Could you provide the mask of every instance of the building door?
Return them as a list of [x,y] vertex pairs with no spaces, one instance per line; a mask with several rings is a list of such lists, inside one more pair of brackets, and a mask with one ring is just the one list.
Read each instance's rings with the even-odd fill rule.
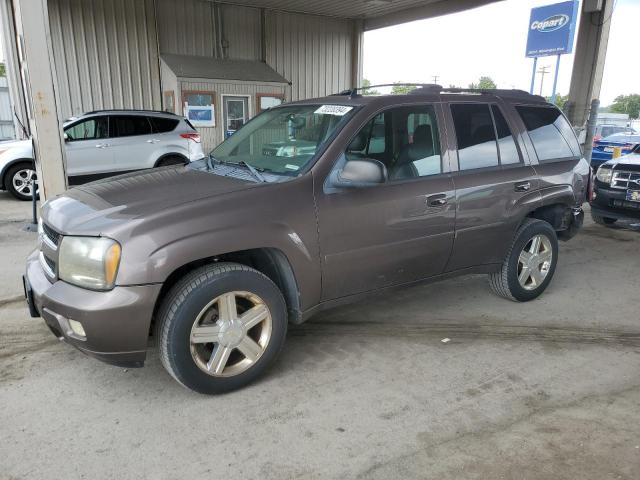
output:
[[223,98],[223,114],[224,138],[226,139],[234,133],[246,123],[249,119],[249,98],[245,96],[225,96]]

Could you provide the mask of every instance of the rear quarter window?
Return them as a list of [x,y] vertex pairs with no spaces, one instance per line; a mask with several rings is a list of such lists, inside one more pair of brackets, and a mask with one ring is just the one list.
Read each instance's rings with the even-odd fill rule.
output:
[[572,128],[568,122],[558,109],[554,107],[517,106],[516,109],[520,115],[526,127],[539,160],[542,161],[569,158],[580,156],[580,148]]
[[149,117],[149,120],[152,126],[153,133],[164,133],[173,131],[177,126],[180,120],[176,119],[157,117]]

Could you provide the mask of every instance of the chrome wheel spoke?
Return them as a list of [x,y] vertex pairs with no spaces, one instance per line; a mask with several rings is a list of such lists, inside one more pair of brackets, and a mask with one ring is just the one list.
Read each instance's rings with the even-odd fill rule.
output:
[[550,262],[552,258],[552,251],[550,250],[549,250],[541,252],[538,256],[538,259],[541,265],[542,264],[546,262]]
[[207,370],[214,374],[221,374],[223,371],[226,365],[232,350],[231,348],[216,344],[216,345],[207,364]]
[[536,235],[532,240],[531,242],[531,246],[529,250],[530,253],[535,254],[539,253],[541,244],[541,237],[540,235]]
[[525,285],[529,279],[530,275],[530,270],[528,266],[523,266],[518,278],[521,285]]
[[228,293],[221,296],[218,300],[218,314],[219,318],[223,321],[229,321],[237,319],[237,307],[235,295],[234,293]]
[[194,328],[191,333],[191,342],[195,344],[208,343],[214,343],[218,341],[218,335],[220,332],[220,326],[216,324],[212,325],[201,326]]
[[248,336],[245,336],[239,344],[237,348],[246,358],[252,362],[254,362],[258,359],[262,352],[262,347],[256,342]]
[[523,264],[523,265],[527,265],[531,259],[533,255],[533,254],[525,250],[523,250],[520,254],[519,258],[519,262]]
[[530,275],[533,281],[535,287],[539,286],[542,282],[543,280],[543,276],[542,274],[538,268],[534,268],[530,270]]
[[244,313],[239,319],[243,326],[246,332],[260,323],[267,318],[269,314],[268,310],[265,305],[259,304]]

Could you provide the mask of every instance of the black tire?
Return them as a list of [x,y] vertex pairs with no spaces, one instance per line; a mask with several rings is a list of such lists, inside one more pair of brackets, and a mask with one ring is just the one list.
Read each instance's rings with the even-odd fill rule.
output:
[[174,155],[170,156],[168,156],[163,158],[158,161],[156,166],[159,167],[163,167],[175,165],[186,165],[187,161],[182,157]]
[[[13,196],[17,199],[23,201],[32,201],[32,194],[26,194],[17,190],[13,183],[13,179],[15,175],[19,172],[23,171],[28,170],[35,172],[35,167],[32,162],[21,162],[13,165],[8,169],[5,175],[4,182],[5,189]],[[34,189],[31,187],[30,191]]]
[[616,223],[617,219],[613,218],[600,216],[592,213],[591,212],[591,216],[594,222],[600,225],[606,226],[610,226]]
[[[258,271],[244,265],[232,263],[217,263],[202,267],[188,274],[171,289],[159,310],[157,319],[156,332],[161,361],[166,370],[182,385],[199,393],[208,394],[222,393],[245,386],[260,377],[274,361],[281,350],[285,340],[287,328],[287,312],[284,298],[277,286],[267,277]],[[192,355],[190,336],[194,323],[203,309],[219,296],[229,292],[250,292],[260,297],[271,316],[271,336],[262,353],[252,365],[242,372],[232,376],[214,376],[201,369]]]
[[[526,219],[515,234],[513,242],[499,271],[489,275],[489,280],[492,290],[498,295],[511,300],[522,302],[535,299],[547,288],[553,277],[557,263],[558,255],[558,242],[556,232],[550,224],[541,220],[533,219]],[[531,286],[527,289],[521,285],[518,277],[519,271],[519,258],[524,248],[538,235],[543,235],[548,239],[551,249],[552,255],[549,267],[543,281],[537,286]]]

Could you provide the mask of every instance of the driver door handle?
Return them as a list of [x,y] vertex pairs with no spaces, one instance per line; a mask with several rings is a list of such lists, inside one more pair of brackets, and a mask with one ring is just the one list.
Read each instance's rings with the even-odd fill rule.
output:
[[445,194],[439,194],[435,195],[432,195],[428,197],[427,198],[427,205],[430,207],[437,207],[446,205],[448,201]]
[[96,148],[105,148],[109,147],[109,144],[105,143],[103,144],[95,144]]
[[514,185],[514,190],[517,192],[525,192],[529,191],[531,187],[531,183],[529,181],[525,181],[523,182],[519,182]]

